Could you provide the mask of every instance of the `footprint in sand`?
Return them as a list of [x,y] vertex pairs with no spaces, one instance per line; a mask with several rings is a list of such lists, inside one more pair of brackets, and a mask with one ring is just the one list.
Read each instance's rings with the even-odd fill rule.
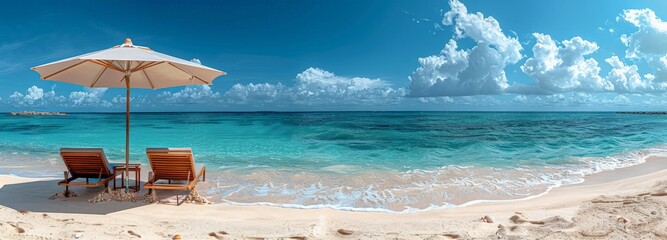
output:
[[515,215],[510,218],[510,221],[516,224],[531,223],[529,224],[537,225],[541,225],[557,229],[564,229],[571,228],[575,226],[575,224],[567,220],[560,216],[556,216],[547,218],[542,220],[530,220],[522,216],[519,215]]
[[126,231],[129,233],[127,234],[129,234],[136,237],[141,238],[141,235],[140,235],[135,232],[131,230]]
[[16,232],[19,233],[25,233],[26,231],[22,228],[18,226],[18,223],[7,223],[12,227],[13,227]]
[[224,231],[218,231],[217,233],[215,232],[210,232],[208,235],[217,239],[220,240],[224,239],[224,235],[228,235],[228,233]]
[[457,239],[461,238],[461,235],[453,233],[445,233],[441,234],[445,237],[447,237],[453,239]]
[[587,231],[581,231],[579,232],[582,236],[587,237],[594,237],[598,238],[601,237],[605,237],[612,233],[615,230],[611,229],[607,229],[609,230]]
[[355,232],[351,230],[342,229],[338,229],[337,232],[338,233],[342,235],[351,235]]

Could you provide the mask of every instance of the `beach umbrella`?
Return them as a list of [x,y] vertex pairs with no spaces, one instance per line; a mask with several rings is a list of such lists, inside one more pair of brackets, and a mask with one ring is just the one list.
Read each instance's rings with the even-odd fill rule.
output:
[[[89,53],[34,67],[32,69],[40,74],[41,79],[71,83],[91,88],[126,88],[126,137],[125,158],[126,162],[125,175],[128,176],[129,152],[130,110],[130,88],[156,89],[179,86],[203,84],[210,85],[215,78],[227,73],[194,62],[181,59],[154,51],[146,47],[134,45],[128,37],[123,44],[107,49]],[[126,191],[128,191],[128,178],[125,178]]]

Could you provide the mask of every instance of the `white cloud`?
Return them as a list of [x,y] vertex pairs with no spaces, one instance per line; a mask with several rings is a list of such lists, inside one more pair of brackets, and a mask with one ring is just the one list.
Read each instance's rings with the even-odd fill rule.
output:
[[214,92],[209,85],[197,85],[193,86],[188,86],[181,90],[173,93],[168,91],[165,91],[159,94],[158,97],[162,101],[169,103],[175,103],[179,104],[186,103],[203,103],[207,102],[216,101],[222,95],[218,92]]
[[357,77],[350,78],[337,76],[333,73],[317,68],[313,68],[311,67],[296,75],[296,86],[299,91],[306,91],[312,93],[321,91],[329,88],[342,89],[348,89],[353,91],[377,88],[382,88],[390,85],[379,79],[373,79]]
[[486,17],[481,13],[469,13],[466,7],[457,0],[450,0],[451,11],[445,13],[442,23],[446,25],[454,25],[455,37],[459,39],[464,38],[471,38],[477,45],[471,49],[465,50],[458,50],[457,42],[453,39],[449,40],[440,54],[418,59],[420,65],[409,78],[411,82],[410,89],[410,96],[417,97],[450,96],[464,96],[490,94],[498,94],[508,87],[508,81],[504,70],[507,65],[517,63],[521,58],[522,47],[517,38],[513,38],[504,34],[497,20],[492,17]]
[[25,93],[15,92],[9,96],[9,102],[15,106],[45,106],[51,103],[61,103],[65,101],[65,98],[62,96],[57,96],[54,90],[49,91],[45,92],[43,89],[36,86],[30,86]]
[[585,93],[581,92],[575,92],[577,93],[573,93],[570,99],[569,99],[571,103],[576,104],[588,104],[595,103],[599,101],[596,97],[590,94]]
[[667,82],[667,23],[656,16],[655,12],[650,9],[629,9],[624,11],[621,15],[622,19],[638,28],[637,31],[629,35],[622,35],[620,39],[627,47],[626,54],[626,58],[637,59],[644,59],[653,69],[655,79],[660,82]]
[[468,37],[478,43],[493,45],[502,55],[504,62],[510,62],[514,63],[518,61],[522,58],[521,53],[522,47],[517,39],[506,36],[503,32],[498,21],[491,16],[485,18],[483,14],[479,12],[475,14],[468,12],[466,6],[457,0],[450,0],[451,11],[444,13],[443,25],[454,25],[457,38]]
[[642,101],[642,104],[648,106],[663,106],[667,105],[667,100],[652,98]]
[[263,83],[261,84],[255,84],[251,83],[246,85],[237,84],[224,94],[225,100],[231,103],[241,103],[243,104],[257,102],[263,103],[268,102],[277,102],[289,104],[311,105],[334,104],[394,104],[400,102],[405,93],[403,88],[395,89],[389,86],[390,84],[380,79],[375,79],[359,77],[348,77],[338,76],[331,72],[326,71],[322,69],[310,67],[296,76],[294,86],[288,87],[280,83],[276,84]]
[[655,76],[651,74],[644,75],[644,80],[638,72],[638,67],[635,65],[625,65],[617,56],[613,56],[604,60],[612,67],[606,79],[614,85],[614,91],[622,93],[641,93],[664,92],[667,87],[664,82],[655,82]]
[[231,89],[224,93],[225,100],[231,103],[238,103],[242,104],[253,103],[259,103],[282,102],[293,100],[289,95],[290,95],[291,90],[280,83],[276,84],[263,83],[257,84],[250,83],[246,85],[235,84]]
[[397,104],[406,94],[403,88],[394,89],[385,80],[360,77],[343,77],[322,69],[311,67],[296,75],[293,86],[287,86],[280,83],[275,84],[263,83],[234,84],[228,91],[222,93],[213,91],[209,86],[189,86],[180,91],[174,93],[166,91],[159,94],[158,98],[164,102],[174,104],[198,102],[206,102],[236,104],[262,105],[266,103],[279,104],[283,106],[292,104],[312,106],[316,105],[339,104],[346,105]]
[[301,73],[297,74],[294,87],[292,89],[292,93],[296,101],[303,104],[309,104],[313,102],[322,103],[342,103],[346,104],[367,103],[389,103],[398,101],[405,95],[405,91],[401,88],[397,89],[390,88],[388,83],[380,79],[374,79],[359,77],[347,77],[337,76],[333,73],[317,68],[310,67]]
[[426,103],[435,103],[440,104],[449,103],[453,103],[454,101],[455,100],[451,97],[444,96],[446,97],[425,97],[417,98],[419,102]]
[[517,95],[517,96],[513,98],[512,102],[515,103],[526,103],[528,102],[528,98],[524,95]]
[[575,37],[569,40],[563,40],[560,47],[549,35],[537,33],[532,34],[537,40],[533,48],[533,57],[529,58],[521,67],[522,71],[535,79],[539,88],[544,91],[552,93],[556,93],[572,91],[587,91],[592,92],[613,90],[613,85],[609,82],[599,76],[600,68],[597,61],[591,58],[586,59],[585,56],[594,52],[600,47],[595,43],[584,40],[580,37]]
[[201,64],[201,62],[198,58],[195,58],[191,59],[191,62],[198,63],[196,64]]
[[503,103],[491,96],[460,96],[462,97],[458,97],[454,98],[454,103],[459,104],[465,105],[482,106],[495,106],[500,105]]
[[626,106],[632,103],[630,99],[623,95],[618,95],[613,98],[609,98],[603,95],[580,92],[573,92],[571,93],[562,93],[543,96],[534,96],[518,95],[512,99],[511,103],[533,106],[558,106],[563,107],[567,106],[592,105],[597,105],[601,104],[606,105],[611,105]]
[[640,29],[629,36],[625,36],[623,41],[627,43],[628,48],[626,52],[626,57],[631,58],[638,58],[645,54],[663,56],[667,53],[667,22],[664,22],[656,16],[655,12],[650,9],[629,9],[623,11],[622,18]]
[[622,95],[619,95],[613,99],[613,103],[614,103],[618,105],[627,105],[631,104],[631,100],[627,97]]
[[74,91],[69,94],[69,99],[73,107],[74,106],[95,106],[110,107],[113,105],[108,101],[103,99],[104,94],[107,90],[107,88],[86,88],[85,91]]

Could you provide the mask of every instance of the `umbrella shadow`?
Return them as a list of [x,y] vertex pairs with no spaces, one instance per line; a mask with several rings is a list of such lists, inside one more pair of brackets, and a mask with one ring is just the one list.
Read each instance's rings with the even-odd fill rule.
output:
[[[0,205],[19,211],[25,210],[35,212],[58,213],[92,214],[103,215],[140,207],[152,204],[145,201],[129,202],[114,201],[93,203],[87,201],[105,189],[101,187],[94,188],[80,187],[69,188],[78,195],[74,197],[53,200],[49,199],[53,194],[64,191],[64,187],[56,185],[59,180],[40,180],[27,182],[11,184],[6,184],[0,188]],[[173,198],[177,195],[182,193],[175,191],[158,191],[158,198],[163,199]],[[138,193],[142,197],[147,191],[143,189]]]

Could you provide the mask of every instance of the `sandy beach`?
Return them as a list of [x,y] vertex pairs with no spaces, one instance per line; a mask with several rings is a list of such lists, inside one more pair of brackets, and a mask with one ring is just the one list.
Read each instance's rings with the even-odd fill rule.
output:
[[[52,194],[62,190],[53,179],[35,179],[4,175],[0,176],[0,235],[5,239],[170,239],[178,234],[184,239],[499,239],[607,239],[666,239],[667,233],[667,158],[648,158],[647,163],[588,176],[584,183],[556,188],[545,194],[521,200],[479,203],[457,208],[431,210],[414,213],[357,212],[327,209],[293,209],[265,206],[234,206],[226,204],[197,205],[188,203],[177,206],[172,201],[159,204],[140,202],[112,202],[89,203],[88,200],[102,189],[75,188],[78,197],[61,200],[48,200]],[[162,191],[160,197],[168,200],[174,198],[175,193]]]

